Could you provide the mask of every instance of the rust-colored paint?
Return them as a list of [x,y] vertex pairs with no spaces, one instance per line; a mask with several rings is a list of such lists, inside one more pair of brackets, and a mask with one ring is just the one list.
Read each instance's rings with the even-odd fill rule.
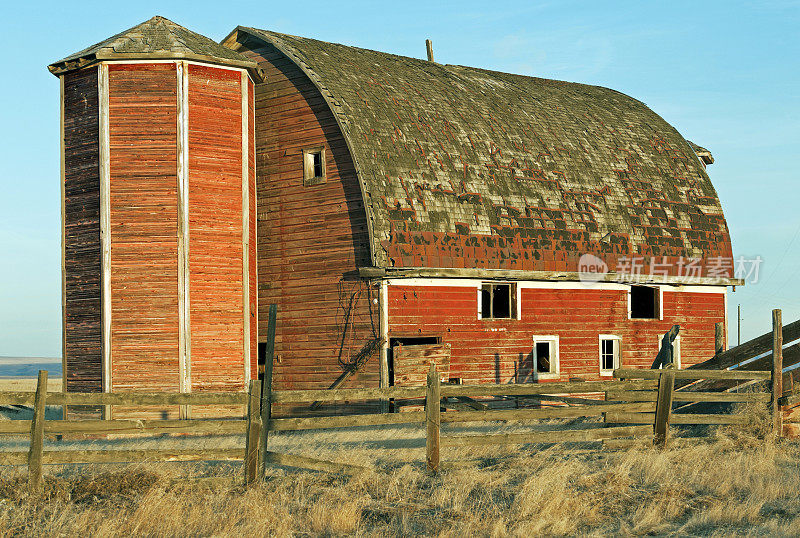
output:
[[621,337],[621,368],[650,368],[659,347],[660,338],[674,323],[681,326],[681,366],[685,367],[714,356],[714,325],[725,319],[724,294],[669,291],[663,292],[663,320],[628,320],[627,291],[580,289],[521,289],[521,319],[477,319],[477,295],[475,287],[391,285],[388,289],[389,336],[440,336],[442,344],[451,343],[450,376],[464,379],[464,383],[500,383],[533,381],[532,340],[533,335],[555,335],[559,336],[560,379],[565,381],[572,377],[599,379],[599,334],[613,335]]
[[251,379],[257,379],[258,375],[258,292],[257,223],[256,163],[255,129],[255,86],[248,77],[247,83],[248,89],[248,126],[249,134],[248,147],[249,217],[249,262],[250,334],[251,358],[250,373]]
[[[311,82],[300,70],[272,46],[244,52],[266,69],[266,82],[256,86],[256,109],[255,113],[258,199],[258,232],[259,334],[262,339],[267,335],[268,304],[278,303],[274,382],[276,387],[302,389],[329,387],[370,340],[379,337],[378,304],[372,302],[377,290],[357,278],[357,267],[370,264],[365,212],[356,174],[344,140],[332,114]],[[321,146],[326,150],[326,181],[323,185],[303,186],[302,149]],[[379,368],[377,354],[368,360],[361,372],[348,380],[344,386],[378,386]]]
[[64,260],[65,266],[64,347],[67,376],[65,390],[73,392],[100,392],[102,387],[101,322],[100,219],[99,161],[99,109],[96,67],[64,74]]
[[189,259],[191,346],[191,387],[193,391],[244,390],[243,278],[242,161],[241,76],[239,71],[191,64],[188,69],[189,87],[188,133],[189,141]]
[[178,365],[178,326],[176,150],[177,121],[176,66],[171,64],[109,64],[110,225],[111,241],[111,367],[112,391],[135,389],[177,391],[179,386]]

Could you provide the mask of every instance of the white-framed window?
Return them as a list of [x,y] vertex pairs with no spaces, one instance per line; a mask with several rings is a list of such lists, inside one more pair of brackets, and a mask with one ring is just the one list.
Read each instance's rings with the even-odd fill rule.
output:
[[659,286],[631,285],[628,294],[628,319],[663,319],[663,289]]
[[519,304],[518,287],[516,283],[502,282],[484,282],[478,289],[478,319],[520,319],[519,314]]
[[[681,335],[679,334],[673,342],[673,361],[675,368],[681,369]],[[654,360],[656,356],[659,351],[660,351],[662,343],[663,333],[657,337],[656,342],[656,354],[652,355]]]
[[599,367],[601,376],[612,376],[614,370],[620,367],[621,345],[621,340],[619,336],[601,334],[599,337]]
[[533,375],[534,379],[544,379],[557,377],[560,371],[559,356],[559,335],[536,335],[532,337],[533,341]]

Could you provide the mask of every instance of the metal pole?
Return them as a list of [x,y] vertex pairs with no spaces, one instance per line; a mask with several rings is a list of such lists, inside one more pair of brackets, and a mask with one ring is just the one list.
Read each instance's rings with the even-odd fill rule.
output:
[[741,344],[741,304],[738,304],[737,309],[737,346]]

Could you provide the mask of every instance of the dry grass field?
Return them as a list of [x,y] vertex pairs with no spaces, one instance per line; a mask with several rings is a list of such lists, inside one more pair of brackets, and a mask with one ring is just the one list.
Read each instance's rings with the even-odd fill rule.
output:
[[751,424],[717,430],[703,441],[678,439],[665,451],[656,451],[645,444],[617,451],[592,448],[536,445],[443,450],[443,461],[452,463],[439,476],[430,476],[423,468],[424,442],[417,428],[392,427],[332,432],[302,432],[274,436],[269,448],[350,462],[370,461],[378,467],[353,476],[342,476],[270,467],[265,484],[247,490],[243,487],[240,464],[189,464],[64,466],[46,468],[44,494],[29,496],[22,467],[0,470],[0,533],[5,535],[182,536],[188,535],[361,536],[429,535],[444,536],[621,535],[635,534],[726,535],[800,535],[800,444],[793,442],[772,443],[764,428],[764,416],[753,411]]

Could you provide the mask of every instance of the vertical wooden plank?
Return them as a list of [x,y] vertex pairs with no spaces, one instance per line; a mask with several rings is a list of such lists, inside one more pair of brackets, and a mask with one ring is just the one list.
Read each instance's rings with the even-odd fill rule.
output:
[[[176,62],[177,89],[176,93],[177,109],[176,165],[177,187],[177,206],[178,210],[177,229],[178,294],[179,334],[179,392],[191,392],[191,379],[190,375],[191,365],[191,351],[189,275],[189,221],[188,198],[189,194],[188,183],[188,112],[188,71],[186,61]],[[180,406],[180,418],[191,418],[191,406]]]
[[426,406],[426,423],[427,427],[426,436],[426,458],[428,470],[434,473],[439,472],[440,462],[440,405],[441,401],[440,392],[440,382],[438,373],[435,364],[431,364],[427,379]]
[[674,372],[673,366],[669,366],[661,372],[659,379],[658,393],[654,426],[654,445],[660,448],[666,447],[672,405],[675,373]]
[[28,480],[29,486],[32,491],[39,489],[41,485],[42,469],[43,441],[48,372],[44,370],[40,370],[38,374],[37,388],[34,403],[34,412],[33,419],[31,423],[31,436],[28,457],[28,469],[29,475]]
[[772,398],[771,407],[773,418],[773,431],[775,436],[780,437],[782,426],[782,418],[779,405],[779,400],[782,394],[782,371],[783,367],[782,348],[783,344],[782,325],[782,311],[779,309],[774,309],[772,313],[773,331],[773,346],[772,353],[773,357],[772,380]]
[[427,57],[428,61],[433,62],[434,62],[434,57],[433,53],[432,42],[430,39],[426,39],[426,47]]
[[[388,283],[384,280],[380,282],[379,295],[380,308],[379,313],[381,335],[383,339],[379,358],[380,362],[379,371],[379,388],[389,388],[389,374],[388,355],[389,351],[388,306]],[[380,412],[385,413],[389,411],[389,399],[380,399]]]
[[270,304],[269,309],[268,329],[265,356],[265,369],[262,386],[261,407],[261,418],[262,426],[259,446],[260,450],[259,463],[258,469],[259,477],[263,479],[265,472],[266,456],[268,449],[268,441],[269,423],[271,416],[271,395],[275,346],[275,341],[277,314],[277,304]]
[[[65,183],[66,179],[65,172],[65,132],[64,123],[65,117],[64,110],[65,106],[64,75],[59,76],[60,92],[60,118],[59,122],[60,170],[60,200],[61,222],[61,290],[62,362],[62,392],[67,392],[67,364],[66,325],[66,232],[65,209]],[[63,412],[62,419],[67,420],[67,405],[62,407]]]
[[250,232],[249,225],[250,221],[249,178],[249,138],[248,75],[243,69],[240,80],[241,90],[241,162],[242,204],[242,240],[243,244],[242,257],[242,272],[244,351],[244,384],[246,385],[251,376],[250,288]]
[[[111,370],[111,240],[110,219],[110,143],[109,120],[109,88],[108,65],[102,62],[98,68],[99,131],[100,213],[101,269],[102,274],[101,295],[101,321],[103,369],[103,392],[111,392],[112,387]],[[104,413],[104,418],[111,419],[111,406],[105,406]]]
[[718,354],[724,351],[724,327],[722,322],[716,322],[715,325],[715,354]]
[[249,387],[249,394],[247,414],[247,429],[244,466],[245,472],[245,481],[246,485],[250,485],[256,482],[258,475],[258,469],[260,458],[259,441],[261,437],[261,430],[263,427],[260,416],[261,380],[250,380]]

